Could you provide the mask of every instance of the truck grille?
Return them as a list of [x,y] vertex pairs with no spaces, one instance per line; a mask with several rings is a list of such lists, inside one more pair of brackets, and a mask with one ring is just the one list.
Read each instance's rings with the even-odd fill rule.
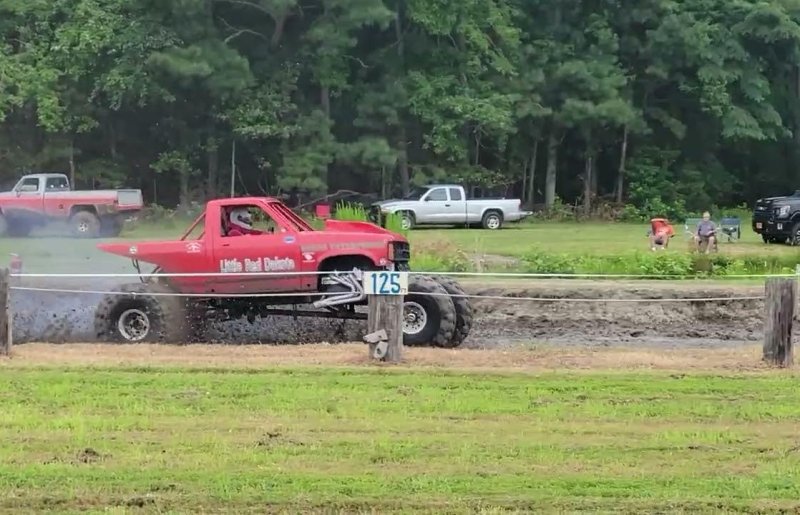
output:
[[392,242],[393,247],[394,261],[397,264],[407,264],[410,260],[410,245],[406,242]]

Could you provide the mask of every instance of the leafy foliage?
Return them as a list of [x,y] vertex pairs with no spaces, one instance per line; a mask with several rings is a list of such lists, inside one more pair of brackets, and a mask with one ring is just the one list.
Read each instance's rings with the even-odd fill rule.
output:
[[800,9],[787,1],[646,0],[635,5],[610,1],[476,0],[188,0],[126,2],[119,0],[0,0],[0,178],[6,181],[27,170],[73,170],[79,186],[140,186],[149,201],[175,206],[228,192],[232,176],[236,193],[317,195],[344,188],[396,196],[415,184],[434,180],[458,182],[525,199],[527,204],[547,203],[549,213],[561,213],[561,203],[602,211],[612,201],[630,217],[669,215],[752,201],[754,197],[794,190],[800,159]]

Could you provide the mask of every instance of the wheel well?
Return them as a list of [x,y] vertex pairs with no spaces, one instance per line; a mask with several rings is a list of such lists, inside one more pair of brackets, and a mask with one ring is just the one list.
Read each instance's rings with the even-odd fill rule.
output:
[[492,213],[494,213],[498,215],[502,220],[504,218],[503,213],[501,210],[494,208],[490,208],[486,210],[485,210],[482,216],[482,218],[483,218]]
[[75,205],[70,210],[70,216],[72,216],[79,212],[88,212],[97,215],[97,210],[95,206],[91,205]]
[[324,259],[320,264],[319,269],[321,271],[326,271],[341,270],[339,271],[351,270],[355,268],[366,270],[375,267],[374,262],[368,257],[360,255],[348,255],[344,256],[335,256]]
[[[355,268],[363,270],[369,270],[375,267],[374,262],[368,257],[361,255],[346,255],[344,256],[334,256],[324,259],[320,264],[318,270],[321,272],[327,272],[336,270],[343,271],[349,271]],[[320,275],[317,282],[320,283],[324,275]]]

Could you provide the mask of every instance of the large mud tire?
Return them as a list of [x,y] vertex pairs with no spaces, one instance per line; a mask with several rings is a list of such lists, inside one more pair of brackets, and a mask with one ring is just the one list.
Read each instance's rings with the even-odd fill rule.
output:
[[70,231],[73,236],[77,238],[96,238],[100,235],[101,227],[101,221],[94,213],[87,211],[78,211],[70,217],[69,222]]
[[456,325],[453,336],[444,347],[453,348],[460,346],[470,333],[473,322],[474,312],[470,301],[465,292],[457,282],[449,277],[441,276],[435,276],[435,280],[444,288],[451,297],[455,308],[456,318]]
[[[185,343],[189,334],[189,326],[187,322],[185,301],[180,297],[168,295],[174,292],[166,286],[152,283],[146,284],[141,283],[123,286],[117,291],[121,293],[108,294],[102,299],[95,312],[94,328],[98,340],[119,343]],[[147,295],[152,293],[165,294],[167,295]],[[128,293],[133,295],[121,294]]]
[[453,337],[456,327],[456,308],[446,289],[433,278],[428,276],[411,276],[409,284],[409,292],[404,298],[404,312],[403,335],[404,345],[413,346],[433,345],[442,347],[446,347]]

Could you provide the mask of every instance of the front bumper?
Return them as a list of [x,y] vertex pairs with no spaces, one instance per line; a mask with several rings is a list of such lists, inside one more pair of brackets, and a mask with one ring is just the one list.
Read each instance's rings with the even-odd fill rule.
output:
[[752,222],[752,228],[754,232],[760,235],[782,237],[786,237],[791,236],[793,224],[789,219],[777,219],[771,216],[765,217],[758,217],[754,216]]

